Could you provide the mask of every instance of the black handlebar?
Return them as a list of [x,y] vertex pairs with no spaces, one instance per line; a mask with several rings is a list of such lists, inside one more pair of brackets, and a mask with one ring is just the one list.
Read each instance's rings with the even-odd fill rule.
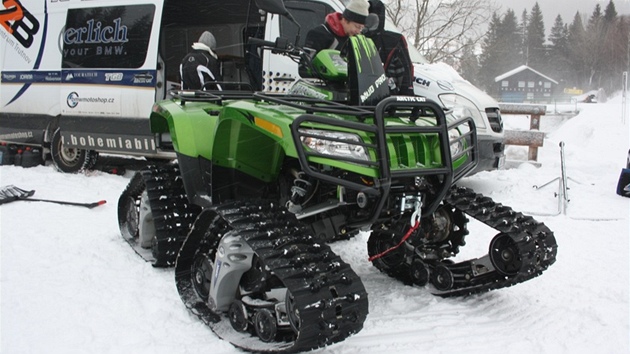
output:
[[298,48],[294,47],[286,38],[278,37],[275,42],[268,41],[261,39],[253,37],[248,37],[248,44],[251,44],[264,47],[271,49],[273,53],[284,53],[288,55],[300,56],[301,52]]
[[301,66],[310,69],[311,75],[323,79],[318,71],[312,66],[311,49],[298,47],[289,42],[286,38],[278,37],[275,42],[268,41],[250,36],[247,41],[248,44],[256,45],[270,49],[272,53],[278,53],[290,57],[295,61],[299,61]]
[[258,45],[259,46],[276,47],[276,43],[274,42],[268,41],[261,39],[253,37],[249,37],[248,40],[248,44]]

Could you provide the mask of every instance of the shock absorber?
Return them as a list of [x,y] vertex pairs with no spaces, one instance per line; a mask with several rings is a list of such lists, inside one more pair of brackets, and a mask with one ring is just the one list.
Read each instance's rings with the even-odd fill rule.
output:
[[291,195],[287,203],[287,207],[292,213],[296,213],[301,211],[303,204],[308,201],[307,196],[312,189],[313,185],[312,183],[304,178],[304,172],[294,172],[295,178],[293,181],[293,185],[291,188]]

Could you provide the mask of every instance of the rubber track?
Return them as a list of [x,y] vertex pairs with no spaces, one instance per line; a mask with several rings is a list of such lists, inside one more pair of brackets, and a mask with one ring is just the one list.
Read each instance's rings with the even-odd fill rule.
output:
[[[140,204],[141,195],[146,189],[156,231],[156,242],[152,247],[152,257],[149,261],[156,267],[169,267],[174,266],[178,252],[200,210],[198,206],[191,205],[188,201],[180,175],[178,166],[173,164],[167,165],[149,166],[144,170],[137,172],[122,195],[121,200],[131,195],[136,201],[136,205]],[[133,183],[139,174],[143,183]],[[136,245],[132,244],[132,247],[140,247]],[[135,240],[127,240],[131,243]]]
[[[296,220],[294,215],[272,202],[248,202],[240,201],[212,207],[201,214],[183,246],[176,264],[176,284],[182,300],[188,309],[210,327],[220,337],[245,350],[256,352],[273,352],[284,353],[304,351],[339,342],[361,330],[368,313],[367,293],[360,279],[348,264],[344,262],[326,245],[315,240],[311,235],[310,228]],[[200,251],[212,255],[226,229],[237,231],[255,252],[266,269],[278,278],[293,295],[301,320],[299,335],[291,342],[265,343],[247,333],[240,333],[233,330],[226,316],[210,311],[203,300],[197,296],[191,281],[191,267],[196,253]],[[229,226],[220,227],[221,223]]]
[[443,297],[462,296],[511,286],[532,279],[540,274],[556,261],[557,245],[553,232],[545,225],[528,216],[495,202],[490,198],[477,194],[472,189],[461,187],[452,187],[444,202],[462,211],[471,217],[509,236],[519,250],[521,265],[517,272],[513,275],[503,275],[495,270],[476,277],[467,277],[471,272],[471,261],[466,261],[454,264],[444,264],[454,274],[454,285],[450,290],[434,292],[435,294]]

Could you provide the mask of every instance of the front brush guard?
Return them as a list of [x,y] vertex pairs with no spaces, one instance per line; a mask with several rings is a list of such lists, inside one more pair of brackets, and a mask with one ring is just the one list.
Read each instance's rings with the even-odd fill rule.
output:
[[[375,107],[373,124],[343,120],[309,114],[305,114],[297,117],[291,126],[292,136],[301,166],[304,172],[311,177],[377,197],[378,201],[369,219],[357,226],[374,223],[379,216],[388,198],[393,178],[429,176],[441,176],[439,184],[436,188],[436,197],[424,210],[423,216],[434,213],[453,182],[474,168],[477,160],[475,127],[471,118],[461,120],[454,126],[449,126],[443,109],[434,102],[421,97],[409,96],[397,96],[384,99]],[[372,168],[378,168],[379,176],[378,183],[370,186],[328,175],[319,171],[309,164],[309,158],[314,157],[331,159],[331,156],[307,150],[300,139],[308,134],[299,131],[307,123],[316,123],[345,128],[357,131],[362,131],[375,136],[375,144],[367,143],[360,141],[340,141],[376,150],[376,161],[367,161],[351,158],[334,157],[334,159]],[[439,138],[441,166],[437,167],[415,167],[391,171],[387,138],[387,134],[436,134]],[[436,126],[385,126],[385,113],[395,111],[400,108],[415,110],[429,110],[435,113]],[[450,144],[448,130],[460,125],[469,124],[469,132],[463,135],[458,139],[469,139],[469,143],[464,153],[470,153],[470,161],[454,171],[450,151]],[[350,110],[347,114],[353,115]]]

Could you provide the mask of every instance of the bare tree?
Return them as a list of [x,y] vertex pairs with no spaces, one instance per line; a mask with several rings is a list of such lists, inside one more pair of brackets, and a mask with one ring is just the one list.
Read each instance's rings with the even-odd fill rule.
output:
[[385,0],[387,7],[387,16],[405,35],[411,43],[423,53],[430,62],[442,61],[453,62],[458,60],[467,45],[475,45],[481,41],[485,34],[487,25],[492,15],[499,7],[491,0]]

